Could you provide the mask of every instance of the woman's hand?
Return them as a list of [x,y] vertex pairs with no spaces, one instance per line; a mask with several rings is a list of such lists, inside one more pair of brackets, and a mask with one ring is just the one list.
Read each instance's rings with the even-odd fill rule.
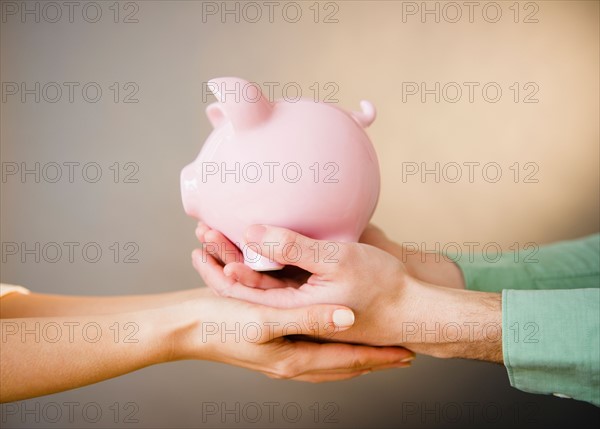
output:
[[286,310],[252,304],[238,300],[207,296],[201,299],[180,304],[169,310],[174,315],[187,319],[191,322],[176,330],[174,337],[173,355],[167,360],[184,359],[200,359],[218,361],[259,371],[273,378],[282,378],[313,382],[319,382],[347,379],[379,369],[409,366],[414,355],[410,351],[397,347],[375,347],[308,341],[295,341],[285,336],[297,335],[308,336],[317,341],[328,341],[335,333],[350,329],[355,319],[352,311],[340,305],[320,305]]
[[[197,236],[204,241],[204,247],[193,252],[193,264],[207,285],[219,295],[280,308],[291,308],[324,303],[345,305],[353,309],[358,317],[357,325],[349,337],[337,333],[335,338],[376,345],[398,345],[396,334],[387,323],[392,319],[396,304],[400,302],[407,302],[402,296],[407,294],[404,284],[408,277],[402,264],[397,258],[373,246],[355,243],[336,243],[313,240],[291,231],[273,227],[269,227],[262,237],[257,235],[262,226],[252,226],[246,235],[247,242],[257,243],[260,250],[264,251],[268,248],[262,243],[277,243],[270,250],[275,254],[265,254],[268,258],[286,265],[285,269],[273,276],[273,272],[256,272],[238,260],[241,255],[234,252],[235,246],[217,231],[205,229],[205,225],[199,225]],[[223,268],[212,254],[208,253],[220,249],[218,255],[226,264]],[[285,249],[300,249],[292,254],[285,254]],[[290,278],[284,270],[292,271],[296,276]]]
[[[45,317],[21,317],[12,310],[13,318],[1,318],[2,345],[0,349],[0,402],[9,402],[58,392],[98,382],[152,365],[182,359],[203,359],[228,363],[260,371],[272,377],[316,382],[347,379],[371,371],[391,367],[408,366],[413,353],[398,347],[377,348],[344,344],[321,344],[314,342],[294,341],[284,336],[298,334],[327,340],[337,331],[347,330],[354,322],[353,312],[341,305],[322,305],[286,310],[276,309],[214,296],[208,289],[196,289],[193,293],[173,296],[170,304],[131,312],[73,315]],[[3,298],[3,309],[10,309],[12,302],[25,309],[28,294],[19,299]],[[129,308],[135,297],[124,297],[124,303],[113,297],[114,308]],[[155,307],[156,299],[150,299],[142,305]],[[36,308],[43,303],[44,296],[36,296]],[[56,302],[60,297],[52,296],[50,303]],[[66,309],[65,303],[61,303],[57,308]]]

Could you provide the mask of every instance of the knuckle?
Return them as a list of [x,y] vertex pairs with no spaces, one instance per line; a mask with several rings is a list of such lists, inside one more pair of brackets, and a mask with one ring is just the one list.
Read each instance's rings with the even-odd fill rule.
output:
[[291,255],[293,257],[294,252],[298,252],[298,234],[294,232],[289,230],[284,230],[281,235],[281,240],[279,244],[281,254],[284,259],[288,259]]
[[282,379],[290,379],[296,376],[297,372],[294,367],[294,365],[290,362],[283,361],[276,366],[275,370],[275,374],[277,378]]
[[345,243],[336,243],[337,245],[335,257],[337,261],[337,265],[341,268],[345,269],[349,269],[355,266],[356,259],[357,253],[357,246],[353,244]]
[[274,322],[275,317],[269,317],[266,311],[262,311],[259,309],[255,309],[250,314],[250,322],[258,326],[259,331],[260,335],[258,340],[260,343],[264,343],[275,340],[277,333],[273,331],[275,328],[276,322]]
[[226,286],[228,287],[224,287],[218,290],[219,295],[225,298],[231,298],[232,296],[232,287],[230,286]]
[[320,329],[320,319],[317,310],[313,308],[309,308],[304,313],[302,317],[303,330],[310,335],[315,335],[315,336],[319,333]]
[[368,359],[367,359],[362,355],[356,352],[354,352],[350,362],[351,368],[362,368],[366,367],[368,363]]

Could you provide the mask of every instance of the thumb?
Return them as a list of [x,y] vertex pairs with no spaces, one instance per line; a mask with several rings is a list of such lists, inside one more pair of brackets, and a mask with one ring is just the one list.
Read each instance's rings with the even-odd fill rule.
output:
[[276,322],[270,324],[273,326],[272,337],[275,338],[290,335],[308,335],[318,337],[329,337],[336,333],[349,329],[354,324],[355,318],[353,311],[347,307],[336,305],[326,305],[322,304],[292,309],[273,309]]
[[245,239],[248,248],[270,259],[285,265],[293,265],[315,274],[324,274],[331,271],[338,261],[335,257],[343,243],[328,241],[315,240],[288,229],[264,225],[252,225],[246,230]]

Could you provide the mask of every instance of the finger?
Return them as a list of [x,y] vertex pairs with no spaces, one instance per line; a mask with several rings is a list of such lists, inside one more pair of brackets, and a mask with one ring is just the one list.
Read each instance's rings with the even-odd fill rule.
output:
[[309,296],[298,289],[289,287],[281,288],[276,288],[267,290],[248,287],[238,282],[234,282],[230,287],[218,292],[222,296],[237,299],[266,306],[282,309],[288,309],[305,306],[315,303],[318,300]]
[[211,255],[204,249],[196,249],[192,254],[192,258],[193,266],[200,275],[206,285],[215,293],[220,296],[234,298],[257,304],[280,308],[286,308],[297,307],[309,304],[307,300],[299,300],[293,292],[297,289],[290,287],[275,289],[273,294],[265,295],[259,293],[264,290],[250,288],[238,282],[232,277],[226,276],[223,271],[224,269],[215,258]]
[[[291,378],[291,380],[315,383],[346,380],[378,371],[389,369],[403,368],[410,367],[412,363],[408,362],[407,363],[391,364],[358,371],[339,370],[335,371],[314,371]],[[273,378],[270,374],[269,376]]]
[[341,381],[357,377],[361,375],[367,374],[371,371],[365,370],[367,371],[358,371],[346,373],[322,373],[318,374],[316,373],[305,374],[292,378],[292,380],[297,381],[301,381],[313,383],[317,383],[337,381]]
[[[229,297],[267,306],[281,308],[291,308],[304,306],[319,302],[320,294],[310,294],[304,285],[300,289],[296,283],[280,280],[264,275],[264,287],[269,290],[255,289],[240,282],[236,276],[225,276],[224,269],[230,274],[242,269],[245,274],[240,274],[241,279],[245,281],[245,276],[255,276],[254,272],[244,265],[235,263],[229,264],[224,268],[219,265],[215,258],[208,254],[207,249],[196,250],[193,254],[193,261],[195,269],[199,272],[208,287],[220,296]],[[230,264],[233,268],[227,268]]]
[[353,369],[347,369],[325,370],[317,370],[306,373],[306,375],[313,374],[345,374],[361,372],[362,373],[368,373],[375,372],[383,370],[410,367],[412,362],[408,361],[403,363],[395,363],[391,364],[381,365],[358,371]]
[[206,285],[215,292],[220,295],[235,282],[233,281],[234,280],[224,275],[222,266],[218,263],[216,259],[209,254],[205,249],[195,249],[192,253],[192,263],[197,272],[198,272]]
[[261,272],[255,271],[243,263],[239,262],[228,263],[224,268],[225,275],[231,277],[236,281],[242,284],[253,288],[268,289],[279,288],[287,286],[286,282],[282,280]]
[[412,361],[406,361],[406,362],[384,365],[377,366],[372,368],[372,372],[390,369],[403,368],[407,368],[412,366]]
[[[208,287],[209,287],[219,295],[224,297],[233,298],[253,303],[276,308],[293,308],[313,304],[319,300],[319,295],[312,296],[298,288],[293,287],[289,287],[274,288],[267,290],[245,286],[231,277],[226,276],[223,272],[223,267],[210,255],[203,256],[198,249],[198,253],[193,256],[199,261],[194,261],[194,266]],[[207,259],[208,263],[200,261],[202,258]]]
[[317,371],[329,372],[342,370],[347,372],[373,370],[371,369],[410,363],[415,355],[410,351],[400,347],[377,347],[336,343],[319,344],[308,342],[297,342],[292,344],[295,349],[291,359],[284,363],[279,370],[290,378]]
[[205,239],[204,238],[204,234],[211,229],[204,223],[200,221],[197,225],[195,232],[195,234],[200,243],[204,243]]
[[321,304],[306,307],[287,309],[277,309],[275,308],[265,309],[264,314],[273,327],[272,336],[266,340],[271,341],[279,337],[291,335],[308,335],[314,337],[330,337],[334,334],[348,329],[355,323],[355,317],[353,311],[345,306],[337,305],[327,305]]
[[209,228],[204,234],[205,246],[208,252],[219,259],[224,265],[232,262],[242,262],[243,258],[242,254],[236,245],[235,245],[220,232]]
[[294,265],[315,274],[323,274],[331,272],[337,260],[335,255],[339,253],[341,247],[346,247],[344,243],[315,240],[290,230],[283,228],[261,225],[252,225],[246,231],[245,237],[248,248],[270,259],[285,265]]
[[[402,347],[378,347],[337,343],[322,344],[329,347],[321,353],[323,353],[323,360],[321,364],[316,365],[325,368],[354,368],[358,370],[391,368],[400,365],[404,366],[408,364],[413,360],[415,356],[413,352]],[[332,360],[337,358],[337,363]]]

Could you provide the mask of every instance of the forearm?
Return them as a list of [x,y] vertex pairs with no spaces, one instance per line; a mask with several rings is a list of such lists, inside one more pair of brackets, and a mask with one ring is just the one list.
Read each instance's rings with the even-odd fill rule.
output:
[[467,358],[502,363],[502,300],[500,294],[456,290],[430,285],[416,285],[408,287],[408,293],[418,294],[418,301],[422,308],[414,313],[420,316],[413,321],[403,320],[399,334],[400,344],[416,352],[443,358]]
[[450,288],[459,289],[465,289],[465,282],[461,270],[448,256],[438,253],[429,253],[417,252],[402,246],[396,245],[398,257],[405,265],[409,274],[414,277],[428,283]]
[[150,365],[173,359],[172,346],[175,334],[183,324],[166,308],[119,314],[75,317],[3,319],[0,323],[2,335],[0,353],[0,402],[8,402],[58,392],[87,385],[127,373]]
[[158,294],[111,296],[74,296],[31,293],[27,295],[15,293],[6,296],[0,299],[0,319],[31,317],[40,317],[92,315],[133,312],[170,305],[211,294],[207,288],[196,288],[192,289]]
[[375,226],[370,224],[364,231],[360,238],[360,242],[379,248],[394,256],[401,261],[410,275],[422,281],[432,284],[458,289],[465,289],[465,283],[461,270],[449,257],[440,253],[428,253],[419,251],[418,246],[401,245],[388,238],[384,232]]

